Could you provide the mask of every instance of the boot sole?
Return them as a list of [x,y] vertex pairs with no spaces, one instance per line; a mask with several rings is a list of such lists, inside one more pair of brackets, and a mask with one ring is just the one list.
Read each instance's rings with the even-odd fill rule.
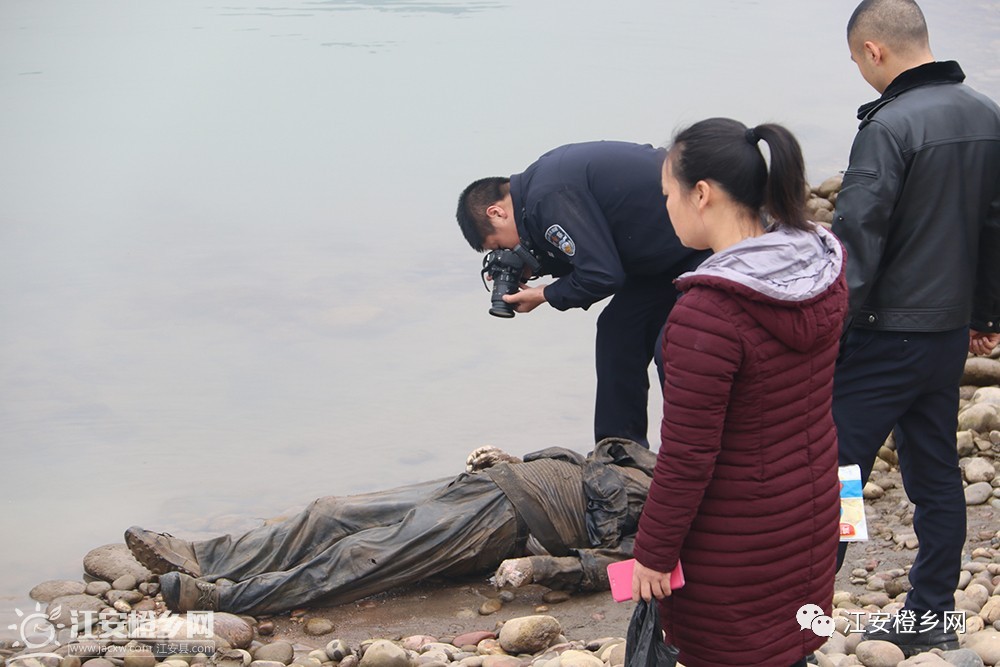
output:
[[197,578],[201,576],[200,572],[191,570],[183,565],[186,559],[182,560],[179,554],[177,561],[171,559],[158,550],[141,536],[130,531],[125,534],[126,544],[136,559],[151,572],[158,575],[176,571]]

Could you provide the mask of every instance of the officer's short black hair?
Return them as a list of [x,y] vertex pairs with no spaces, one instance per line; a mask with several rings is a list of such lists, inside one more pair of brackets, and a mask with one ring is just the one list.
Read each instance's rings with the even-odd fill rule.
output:
[[459,197],[456,216],[464,237],[473,249],[479,252],[483,252],[483,244],[485,237],[494,231],[485,211],[488,207],[501,201],[507,196],[510,190],[510,179],[505,177],[490,177],[477,180],[466,187]]
[[912,0],[863,0],[856,8],[849,20],[847,27],[848,42],[853,46],[857,39],[865,40],[874,39],[880,40],[897,51],[904,53],[916,49],[929,47],[929,37],[925,17],[917,3]]

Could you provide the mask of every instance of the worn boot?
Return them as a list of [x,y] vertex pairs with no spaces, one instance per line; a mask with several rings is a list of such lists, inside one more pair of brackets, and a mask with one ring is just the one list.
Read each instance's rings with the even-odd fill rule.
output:
[[894,623],[869,623],[866,627],[863,635],[864,640],[878,640],[887,641],[898,646],[907,658],[935,648],[947,651],[960,649],[957,633],[951,630],[946,630],[940,614],[927,616],[928,612],[916,612],[912,615],[918,619],[931,621],[909,627]]
[[180,572],[197,578],[202,574],[191,543],[174,537],[166,533],[157,533],[134,526],[125,531],[125,541],[134,557],[154,574],[164,574],[170,572]]
[[218,606],[218,589],[216,585],[179,572],[169,572],[159,577],[160,589],[165,605],[172,611],[178,613],[192,611],[216,611]]

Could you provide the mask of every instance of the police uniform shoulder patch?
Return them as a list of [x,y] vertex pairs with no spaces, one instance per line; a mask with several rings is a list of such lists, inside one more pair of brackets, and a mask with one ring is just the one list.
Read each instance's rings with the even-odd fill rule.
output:
[[574,256],[576,251],[575,243],[569,235],[560,225],[556,224],[549,227],[545,232],[545,238],[553,245],[561,250],[566,255],[570,257]]

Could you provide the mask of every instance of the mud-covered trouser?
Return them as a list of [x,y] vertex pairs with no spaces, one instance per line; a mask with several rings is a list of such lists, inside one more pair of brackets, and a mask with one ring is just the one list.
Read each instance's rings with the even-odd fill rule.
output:
[[[857,329],[851,329],[840,353],[834,380],[833,414],[837,427],[840,465],[859,464],[864,483],[871,473],[878,450],[893,429],[904,489],[915,506],[913,524],[920,546],[909,576],[912,589],[907,596],[907,609],[939,612],[954,609],[954,592],[958,582],[966,529],[966,509],[956,443],[959,385],[967,356],[969,340],[967,328],[944,332],[911,333]],[[842,542],[838,556],[838,569],[842,565],[847,545]]]
[[493,569],[504,559],[516,555],[518,523],[511,503],[490,478],[482,474],[463,474],[452,480],[439,480],[382,492],[355,496],[320,498],[295,517],[259,527],[237,538],[226,536],[192,544],[204,578],[213,581],[222,577],[238,583],[219,587],[219,610],[232,612],[275,613],[321,599],[323,603],[341,604],[439,574],[458,575]]

